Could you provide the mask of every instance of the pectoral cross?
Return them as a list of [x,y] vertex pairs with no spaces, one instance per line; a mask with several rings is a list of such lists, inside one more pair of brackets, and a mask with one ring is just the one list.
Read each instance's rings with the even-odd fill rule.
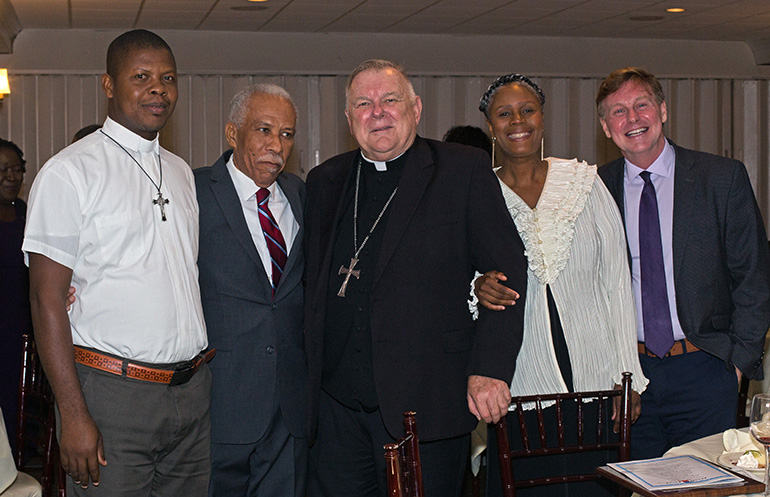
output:
[[160,210],[162,221],[166,221],[167,219],[165,212],[165,204],[169,204],[169,200],[163,197],[163,196],[159,189],[157,199],[153,199],[153,204],[158,205]]
[[355,265],[357,264],[358,260],[357,258],[353,257],[350,262],[350,267],[346,268],[343,264],[340,268],[338,272],[339,275],[345,274],[344,280],[337,295],[337,296],[341,297],[345,297],[345,292],[349,282],[352,275],[357,279],[361,278],[360,277],[360,270],[354,270]]

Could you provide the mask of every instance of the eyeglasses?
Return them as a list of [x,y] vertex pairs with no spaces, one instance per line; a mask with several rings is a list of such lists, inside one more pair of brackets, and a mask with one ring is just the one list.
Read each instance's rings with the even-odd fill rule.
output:
[[3,168],[0,168],[0,177],[4,177],[10,174],[10,176],[15,177],[22,177],[25,171],[22,167],[7,167]]

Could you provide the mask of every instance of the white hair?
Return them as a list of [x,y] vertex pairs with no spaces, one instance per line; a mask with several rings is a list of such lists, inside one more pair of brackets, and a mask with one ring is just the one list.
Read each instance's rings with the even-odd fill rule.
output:
[[274,84],[264,83],[253,84],[242,89],[232,98],[230,108],[229,121],[233,123],[238,127],[242,126],[248,112],[248,103],[252,96],[259,94],[273,95],[285,99],[290,102],[295,111],[295,115],[298,115],[298,109],[290,94],[282,87]]

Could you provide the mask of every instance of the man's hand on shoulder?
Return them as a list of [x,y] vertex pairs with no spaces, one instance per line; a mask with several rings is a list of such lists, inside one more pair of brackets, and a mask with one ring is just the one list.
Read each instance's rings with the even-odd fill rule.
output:
[[496,271],[489,271],[475,280],[474,285],[475,293],[479,300],[479,303],[488,309],[498,311],[503,310],[508,306],[515,305],[516,301],[519,297],[518,293],[502,284],[498,281],[507,281],[507,277],[502,272]]
[[74,483],[79,485],[83,488],[87,488],[90,482],[97,487],[100,482],[100,474],[99,465],[105,466],[107,462],[105,458],[101,433],[91,417],[87,414],[75,416],[72,420],[62,415],[61,422],[60,449],[61,464],[64,470],[73,479]]
[[507,383],[499,379],[476,375],[471,375],[468,379],[467,399],[470,412],[479,420],[483,420],[487,423],[496,423],[507,414],[511,399],[510,389]]

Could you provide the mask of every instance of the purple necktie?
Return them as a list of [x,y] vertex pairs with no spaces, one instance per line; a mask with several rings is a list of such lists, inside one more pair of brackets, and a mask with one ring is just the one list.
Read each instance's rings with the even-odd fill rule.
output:
[[287,258],[286,245],[278,225],[268,207],[269,190],[265,188],[260,188],[257,192],[257,197],[259,218],[261,226],[268,248],[270,256],[272,269],[272,278],[271,282],[273,296],[280,281]]
[[645,183],[641,196],[639,210],[639,246],[641,277],[641,294],[645,344],[648,349],[661,359],[669,352],[674,343],[673,332],[668,299],[656,192],[648,171],[639,174]]

